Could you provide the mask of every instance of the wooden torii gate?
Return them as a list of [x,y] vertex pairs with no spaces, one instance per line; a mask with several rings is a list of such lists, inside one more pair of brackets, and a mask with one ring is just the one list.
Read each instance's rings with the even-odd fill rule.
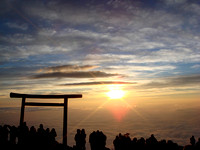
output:
[[[68,98],[82,98],[82,95],[80,94],[63,95],[36,95],[26,94],[12,93],[11,91],[10,96],[12,98],[22,98],[21,108],[20,121],[20,127],[23,124],[24,120],[24,115],[25,105],[30,106],[64,106],[63,123],[63,145],[66,145],[67,147],[67,120]],[[47,99],[59,99],[63,98],[64,99],[64,103],[44,103],[30,102],[26,102],[26,98],[30,98]]]

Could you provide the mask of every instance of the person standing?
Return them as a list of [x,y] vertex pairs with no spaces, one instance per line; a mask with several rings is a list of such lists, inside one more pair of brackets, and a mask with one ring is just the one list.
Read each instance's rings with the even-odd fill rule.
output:
[[81,144],[80,142],[81,146],[81,150],[86,150],[85,143],[86,145],[86,138],[85,129],[82,129],[81,132],[81,142],[80,140]]

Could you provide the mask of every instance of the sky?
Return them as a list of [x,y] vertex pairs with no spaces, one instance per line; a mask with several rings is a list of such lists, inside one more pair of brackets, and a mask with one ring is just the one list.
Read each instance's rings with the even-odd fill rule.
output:
[[143,0],[123,1],[118,0],[92,1],[32,1],[10,0],[8,1],[1,1],[1,15],[0,36],[1,48],[0,63],[1,97],[7,96],[10,91],[26,93],[60,93],[71,92],[90,93],[97,92],[103,88],[97,89],[95,88],[100,85],[110,85],[114,82],[120,82],[121,85],[127,85],[128,90],[141,91],[141,90],[152,91],[159,89],[163,92],[177,93],[199,93],[200,69],[199,32],[200,20],[199,22],[200,10],[200,6],[198,1],[176,0],[165,0],[159,1],[153,0],[147,1]]
[[[200,4],[199,0],[85,0],[59,0],[55,1],[51,0],[1,0],[0,5],[0,102],[0,108],[20,106],[20,102],[10,100],[9,96],[10,92],[33,94],[82,94],[84,98],[71,101],[69,107],[80,109],[93,109],[112,106],[120,102],[112,101],[105,101],[110,98],[105,94],[113,89],[122,90],[125,94],[122,102],[126,107],[135,108],[140,106],[146,110],[153,110],[162,109],[170,106],[174,108],[188,109],[199,109],[200,87]],[[123,116],[122,112],[118,119]],[[105,106],[106,102],[110,106]]]

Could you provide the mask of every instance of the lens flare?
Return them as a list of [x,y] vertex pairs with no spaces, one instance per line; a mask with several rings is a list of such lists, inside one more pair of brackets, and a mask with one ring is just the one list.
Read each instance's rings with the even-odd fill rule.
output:
[[123,118],[126,117],[127,114],[130,109],[130,108],[124,105],[123,101],[120,103],[122,104],[114,105],[113,106],[108,108],[111,113],[116,121],[120,122],[120,120],[121,122]]

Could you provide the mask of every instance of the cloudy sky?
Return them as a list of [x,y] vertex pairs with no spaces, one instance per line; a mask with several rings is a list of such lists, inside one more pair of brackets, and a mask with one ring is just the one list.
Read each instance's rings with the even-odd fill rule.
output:
[[0,40],[0,83],[1,97],[5,97],[11,92],[46,94],[51,93],[86,93],[104,92],[104,87],[116,83],[121,85],[128,91],[140,92],[149,91],[152,93],[159,90],[159,94],[174,93],[199,93],[200,73],[200,19],[200,6],[199,1],[195,0],[113,0],[93,1],[85,0],[49,1],[45,0],[41,1],[5,0],[1,1]]

